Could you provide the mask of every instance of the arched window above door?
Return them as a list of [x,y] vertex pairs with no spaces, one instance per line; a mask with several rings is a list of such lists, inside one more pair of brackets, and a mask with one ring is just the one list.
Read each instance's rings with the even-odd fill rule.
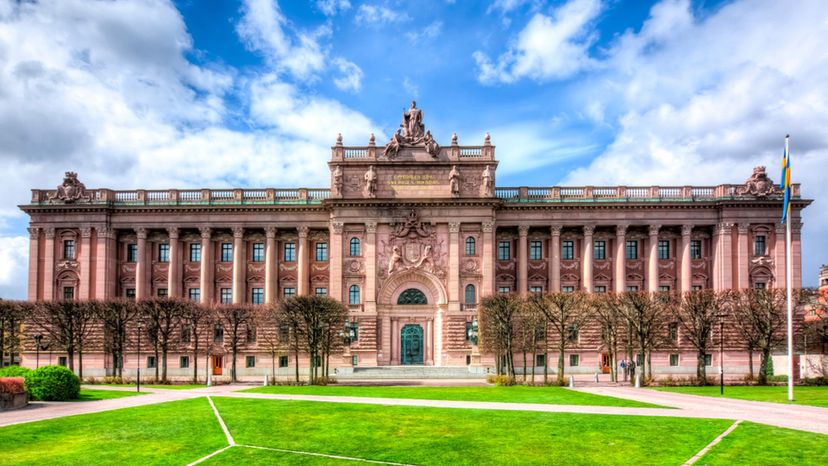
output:
[[420,290],[415,288],[409,288],[402,292],[399,296],[397,300],[397,305],[421,305],[428,304],[426,295]]

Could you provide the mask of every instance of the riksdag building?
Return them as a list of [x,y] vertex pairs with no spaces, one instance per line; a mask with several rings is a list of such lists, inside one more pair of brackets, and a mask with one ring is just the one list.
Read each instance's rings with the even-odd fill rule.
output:
[[[468,335],[482,297],[493,294],[583,290],[588,292],[673,291],[786,286],[784,227],[780,226],[781,192],[760,166],[742,183],[707,186],[581,186],[509,187],[497,185],[497,154],[488,134],[480,145],[460,145],[456,133],[446,145],[438,144],[423,124],[423,112],[413,104],[389,143],[377,145],[372,134],[365,146],[345,146],[340,135],[330,152],[330,187],[287,189],[274,188],[123,190],[85,187],[71,171],[57,189],[33,189],[30,203],[20,208],[31,216],[28,300],[141,298],[165,296],[211,303],[268,304],[293,295],[329,295],[347,304],[359,334],[344,356],[331,361],[340,375],[386,366],[437,366],[453,374],[493,367],[493,355],[481,354]],[[607,358],[597,328],[583,330],[576,344],[567,350],[568,373],[606,371]],[[270,373],[270,354],[254,339],[242,346],[241,377]],[[793,185],[793,287],[801,287],[800,211],[811,202],[800,198],[799,185]],[[695,373],[696,358],[692,348],[674,349],[685,356],[676,368],[666,350],[653,355],[654,373]],[[102,349],[87,348],[84,355],[84,372],[90,376],[111,373],[112,364]],[[182,343],[170,357],[170,375],[191,376],[191,369],[177,368],[189,347]],[[746,372],[747,354],[735,348],[725,355],[725,363]],[[212,345],[214,373],[229,366],[228,355],[220,345]],[[294,358],[287,350],[279,360],[280,371],[290,374]],[[23,354],[24,364],[33,366],[34,347]],[[134,354],[125,361],[125,375],[135,366]]]

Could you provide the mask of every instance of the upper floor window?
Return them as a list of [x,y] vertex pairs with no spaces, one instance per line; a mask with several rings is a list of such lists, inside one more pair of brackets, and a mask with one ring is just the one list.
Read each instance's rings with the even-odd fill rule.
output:
[[573,286],[562,286],[562,292],[567,293],[571,293],[575,291],[575,287]]
[[638,286],[634,285],[628,285],[627,288],[627,292],[638,292],[639,289]]
[[574,241],[568,240],[562,241],[562,260],[574,260]]
[[626,240],[626,259],[632,260],[638,259],[638,240]]
[[264,288],[252,288],[251,295],[251,303],[257,305],[264,304]]
[[569,325],[567,338],[570,343],[577,343],[579,339],[579,328],[577,325],[571,324],[573,325]]
[[534,240],[530,242],[530,251],[529,249],[530,260],[542,260],[542,242]]
[[606,241],[602,240],[594,241],[594,260],[606,260]]
[[542,293],[543,291],[543,287],[541,286],[530,286],[529,288],[529,292],[532,293]]
[[134,300],[136,297],[136,290],[133,288],[129,288],[125,290],[125,295],[126,299],[130,300]]
[[508,294],[510,292],[510,288],[508,287],[498,287],[498,293],[504,294]]
[[349,289],[349,305],[356,305],[360,304],[360,289],[358,285],[351,285]]
[[190,262],[201,262],[201,243],[191,243],[189,246],[189,257]]
[[465,288],[465,304],[476,304],[476,287],[472,284],[468,284]]
[[295,243],[291,242],[286,242],[283,247],[284,251],[284,256],[283,260],[286,262],[295,262],[296,258],[295,252]]
[[65,301],[70,301],[74,300],[75,291],[75,287],[64,287],[63,290],[63,297]]
[[476,254],[476,241],[474,237],[470,236],[466,238],[465,243],[465,255],[470,256],[472,256]]
[[192,334],[192,326],[188,325],[186,325],[181,327],[181,343],[189,343],[191,342]]
[[253,262],[263,262],[265,258],[265,247],[264,243],[254,243],[252,250],[252,258],[251,258]]
[[232,262],[233,258],[233,243],[221,243],[221,262]]
[[670,290],[670,286],[668,285],[660,285],[659,288],[659,292],[669,292]]
[[224,338],[224,328],[222,324],[216,324],[214,327],[214,331],[213,340],[215,343],[219,343],[223,342]]
[[606,293],[606,286],[598,285],[594,287],[594,292],[599,294],[602,293]]
[[230,288],[221,288],[220,291],[220,304],[232,304],[232,289]]
[[323,287],[319,287],[315,288],[315,295],[318,296],[326,296],[327,294],[327,288]]
[[691,240],[690,247],[690,251],[691,259],[702,259],[701,244],[701,240]]
[[245,339],[247,343],[254,343],[257,339],[257,330],[256,326],[252,325],[248,325],[246,328],[246,332]]
[[295,296],[295,291],[296,291],[294,287],[285,287],[283,290],[283,296],[286,298],[290,298],[294,296]]
[[668,324],[668,337],[671,342],[677,343],[678,341],[678,323],[673,322]]
[[670,258],[669,244],[669,240],[658,240],[658,259],[665,260]]
[[315,248],[315,261],[328,261],[328,244],[325,242],[317,242]]
[[511,258],[510,249],[510,241],[498,241],[498,260],[508,260]]
[[764,235],[756,235],[754,243],[755,243],[755,256],[764,256],[766,253],[766,239]]
[[68,260],[75,260],[75,240],[63,240],[63,259]]
[[127,247],[127,259],[126,257],[127,262],[133,263],[137,262],[138,258],[138,249],[137,244],[128,244]]
[[195,301],[196,302],[200,301],[200,288],[189,288],[188,291],[188,296],[191,301]]
[[164,298],[168,297],[168,289],[166,288],[158,288],[156,292],[156,296],[160,298]]
[[159,262],[170,262],[170,245],[167,243],[159,244],[158,257]]
[[359,238],[354,237],[350,239],[349,250],[349,256],[353,257],[361,255],[361,246]]
[[766,283],[762,282],[757,282],[754,284],[754,288],[757,289],[765,289],[766,287]]

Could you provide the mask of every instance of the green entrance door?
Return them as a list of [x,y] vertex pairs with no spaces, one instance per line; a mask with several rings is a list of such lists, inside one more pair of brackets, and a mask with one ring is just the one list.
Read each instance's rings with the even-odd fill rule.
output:
[[424,360],[423,337],[423,330],[421,326],[416,324],[406,324],[401,331],[401,364],[406,365],[422,365]]

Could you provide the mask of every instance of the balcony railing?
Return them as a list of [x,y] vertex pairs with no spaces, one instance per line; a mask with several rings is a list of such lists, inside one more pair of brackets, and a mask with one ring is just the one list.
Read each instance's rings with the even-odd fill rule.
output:
[[[750,197],[751,195],[740,194],[739,188],[744,185],[727,185],[696,187],[691,186],[669,187],[658,186],[642,187],[629,187],[625,186],[607,187],[586,186],[582,187],[496,187],[494,196],[507,202],[654,202],[658,201],[677,202],[710,201]],[[793,184],[793,198],[800,198],[800,185]]]

